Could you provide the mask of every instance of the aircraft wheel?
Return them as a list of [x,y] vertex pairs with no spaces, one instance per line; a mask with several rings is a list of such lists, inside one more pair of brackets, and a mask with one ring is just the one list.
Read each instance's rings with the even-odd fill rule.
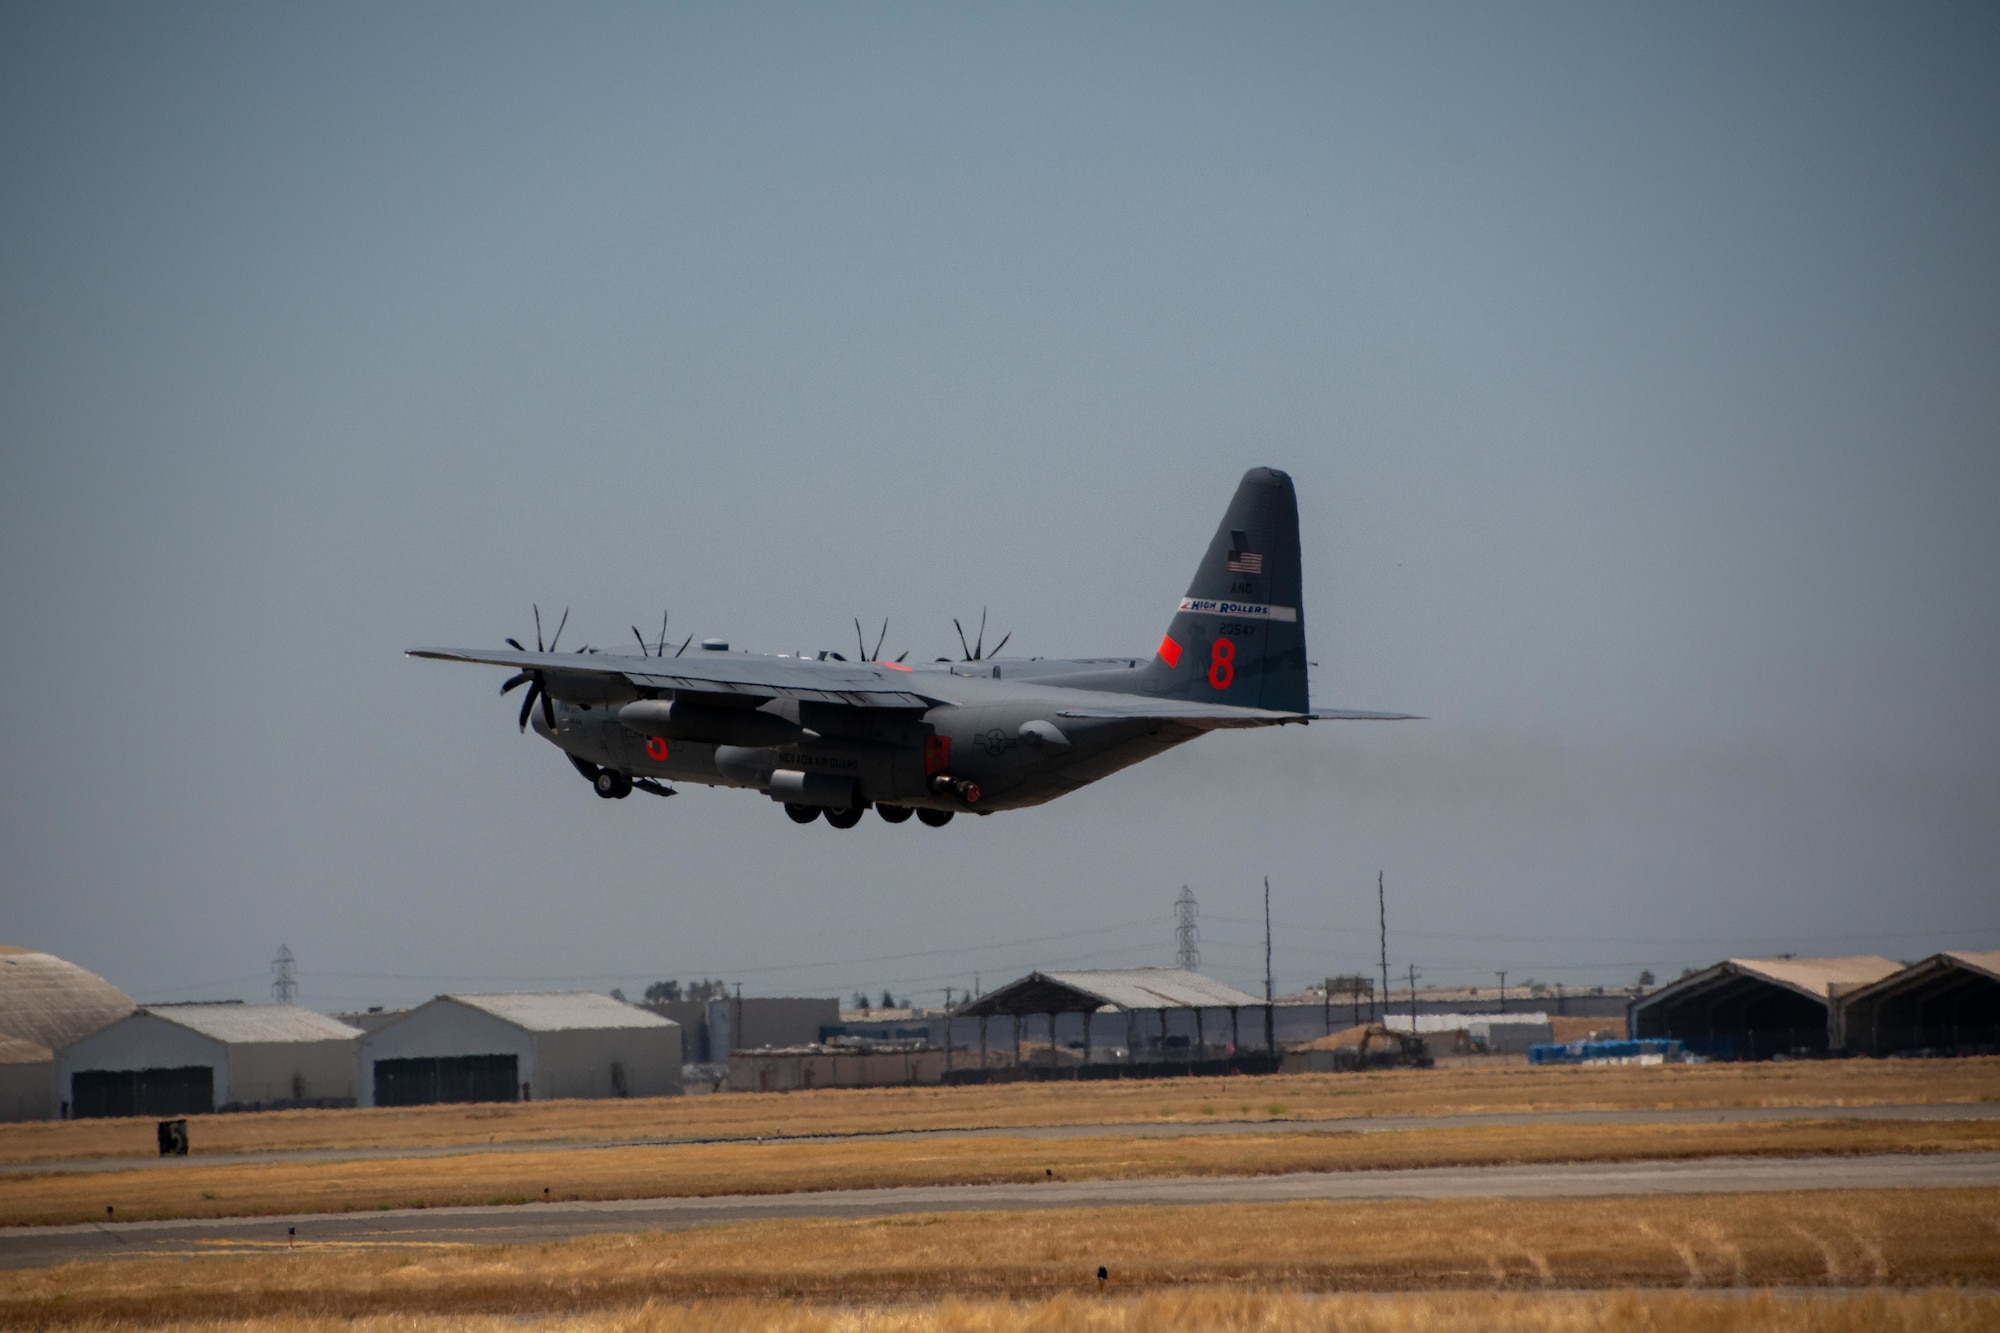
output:
[[784,803],[784,808],[787,814],[795,823],[806,824],[813,822],[821,813],[821,808],[813,805],[793,803]]
[[950,822],[953,817],[953,812],[949,810],[939,810],[928,808],[920,808],[915,811],[921,822],[930,827],[942,827]]
[[826,822],[835,827],[843,829],[852,828],[859,823],[866,809],[865,804],[842,810],[830,809],[825,811]]
[[632,792],[632,782],[629,776],[617,771],[608,769],[600,769],[592,780],[593,789],[603,799],[623,799]]
[[893,824],[907,821],[915,811],[912,807],[877,804],[875,808],[879,816],[884,820]]

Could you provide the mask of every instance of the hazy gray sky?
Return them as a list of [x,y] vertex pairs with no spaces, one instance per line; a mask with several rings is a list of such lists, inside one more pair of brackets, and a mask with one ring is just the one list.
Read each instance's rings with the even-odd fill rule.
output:
[[[2000,12],[1991,5],[632,6],[9,5],[0,15],[0,681],[0,938],[68,955],[146,999],[260,995],[279,942],[299,954],[308,1004],[400,1003],[450,988],[641,986],[656,976],[720,975],[756,992],[938,991],[1043,966],[1171,962],[1171,900],[1184,882],[1201,898],[1206,971],[1261,986],[1260,877],[1272,876],[1281,988],[1372,963],[1376,870],[1388,872],[1392,960],[1440,981],[1614,981],[1753,951],[1922,953],[2000,945]],[[1317,701],[1428,714],[1429,722],[1214,736],[1040,810],[925,827],[800,828],[750,793],[599,802],[548,744],[517,733],[496,672],[404,659],[413,644],[484,645],[530,631],[529,603],[573,608],[566,642],[611,644],[656,621],[766,651],[845,646],[856,614],[928,657],[984,602],[1024,655],[1144,651],[1158,638],[1239,473],[1257,463],[1289,469],[1301,494]]]

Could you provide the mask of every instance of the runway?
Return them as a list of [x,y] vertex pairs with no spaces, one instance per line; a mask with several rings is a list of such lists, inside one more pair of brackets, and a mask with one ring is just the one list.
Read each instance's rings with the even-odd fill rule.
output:
[[1693,1161],[1375,1170],[1262,1176],[1070,1181],[982,1186],[954,1186],[377,1211],[373,1212],[11,1228],[0,1230],[0,1268],[34,1267],[95,1258],[222,1253],[299,1246],[361,1247],[548,1242],[597,1233],[669,1229],[780,1218],[850,1218],[921,1212],[1346,1200],[1581,1197],[1885,1188],[2000,1187],[2000,1152],[1801,1158],[1716,1158]]
[[1620,1125],[1751,1123],[1808,1120],[1982,1120],[2000,1118],[2000,1102],[1485,1112],[1433,1115],[1368,1116],[1290,1120],[1104,1123],[899,1130],[857,1134],[553,1140],[410,1147],[297,1149],[231,1153],[196,1153],[187,1157],[143,1156],[49,1159],[0,1163],[0,1175],[109,1172],[146,1169],[193,1170],[215,1166],[341,1162],[779,1141],[805,1143],[979,1137],[1054,1139],[1085,1137],[1169,1138],[1235,1134],[1370,1133],[1486,1126],[1501,1127],[1541,1124]]

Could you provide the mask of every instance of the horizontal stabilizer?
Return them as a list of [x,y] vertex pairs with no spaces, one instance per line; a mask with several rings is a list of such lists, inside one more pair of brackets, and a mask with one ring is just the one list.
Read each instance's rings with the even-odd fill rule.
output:
[[1146,721],[1151,720],[1187,723],[1206,729],[1266,726],[1306,722],[1304,715],[1197,701],[1112,695],[1104,701],[1061,708],[1057,715],[1061,718]]
[[1382,721],[1405,720],[1426,720],[1420,715],[1360,710],[1338,709],[1328,709],[1314,712],[1308,715],[1310,720],[1323,721]]

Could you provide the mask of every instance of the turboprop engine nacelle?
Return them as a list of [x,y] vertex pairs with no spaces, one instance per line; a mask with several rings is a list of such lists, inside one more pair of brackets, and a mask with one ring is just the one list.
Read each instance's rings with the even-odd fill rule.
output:
[[717,707],[684,701],[644,700],[624,705],[617,714],[621,723],[640,734],[661,738],[749,748],[768,748],[817,738],[818,733],[780,715],[760,709]]

